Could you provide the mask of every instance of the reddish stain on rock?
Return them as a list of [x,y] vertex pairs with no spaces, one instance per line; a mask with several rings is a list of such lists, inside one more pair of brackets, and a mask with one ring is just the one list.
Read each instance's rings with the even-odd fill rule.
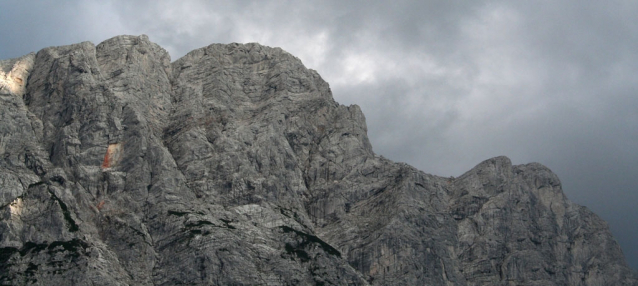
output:
[[109,145],[102,164],[102,168],[110,168],[116,165],[119,160],[121,156],[121,143],[117,143],[113,144],[109,144]]

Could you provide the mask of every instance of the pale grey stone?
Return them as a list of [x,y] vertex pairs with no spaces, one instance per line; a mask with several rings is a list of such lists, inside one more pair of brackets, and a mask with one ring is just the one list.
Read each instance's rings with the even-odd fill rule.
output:
[[557,176],[539,163],[515,166],[504,156],[487,160],[458,178],[446,178],[423,173],[408,165],[390,161],[374,153],[368,139],[365,118],[358,105],[344,106],[334,101],[328,84],[314,71],[305,68],[300,60],[280,49],[253,44],[215,44],[193,51],[172,63],[167,52],[144,36],[117,36],[96,46],[88,42],[67,46],[47,48],[21,58],[1,61],[0,90],[0,280],[3,285],[385,285],[636,285],[636,280],[604,221],[586,209],[567,201]]

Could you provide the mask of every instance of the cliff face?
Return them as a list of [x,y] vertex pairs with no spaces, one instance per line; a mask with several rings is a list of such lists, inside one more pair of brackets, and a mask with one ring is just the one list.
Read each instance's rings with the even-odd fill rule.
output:
[[457,179],[429,175],[405,164],[395,163],[374,154],[367,137],[365,119],[358,106],[342,106],[334,101],[327,83],[286,51],[254,44],[216,44],[196,50],[172,63],[166,51],[143,36],[117,36],[96,46],[87,42],[69,46],[47,48],[18,59],[0,61],[0,282],[4,285],[172,285],[179,284],[236,285],[638,285],[604,221],[583,207],[571,203],[563,196],[559,179],[547,168],[537,163],[515,166],[505,156],[487,160]]

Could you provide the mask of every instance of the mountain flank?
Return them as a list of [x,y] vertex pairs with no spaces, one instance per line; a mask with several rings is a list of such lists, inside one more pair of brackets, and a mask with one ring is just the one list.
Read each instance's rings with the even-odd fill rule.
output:
[[335,103],[328,84],[315,71],[305,68],[299,59],[282,50],[255,44],[215,44],[193,51],[172,63],[167,51],[143,36],[116,36],[97,45],[88,42],[45,49],[19,58],[0,61],[0,285],[638,285],[606,223],[586,208],[570,202],[563,194],[559,177],[540,164],[513,165],[506,156],[486,160],[456,179],[427,174],[403,163],[396,163],[375,154],[367,136],[365,117],[357,105],[345,106]]

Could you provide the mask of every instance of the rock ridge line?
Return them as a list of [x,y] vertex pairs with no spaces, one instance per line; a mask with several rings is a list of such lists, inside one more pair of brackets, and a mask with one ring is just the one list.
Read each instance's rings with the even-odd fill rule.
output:
[[281,49],[255,44],[214,44],[194,50],[172,63],[167,51],[144,36],[117,36],[96,45],[89,42],[46,48],[19,58],[0,61],[0,285],[494,285],[638,285],[606,223],[588,209],[570,202],[563,193],[559,178],[546,167],[537,163],[513,165],[507,157],[490,158],[457,178],[432,176],[403,163],[396,163],[375,154],[367,136],[365,117],[358,105],[345,106],[335,103],[329,86],[316,71],[305,68],[299,59]]

